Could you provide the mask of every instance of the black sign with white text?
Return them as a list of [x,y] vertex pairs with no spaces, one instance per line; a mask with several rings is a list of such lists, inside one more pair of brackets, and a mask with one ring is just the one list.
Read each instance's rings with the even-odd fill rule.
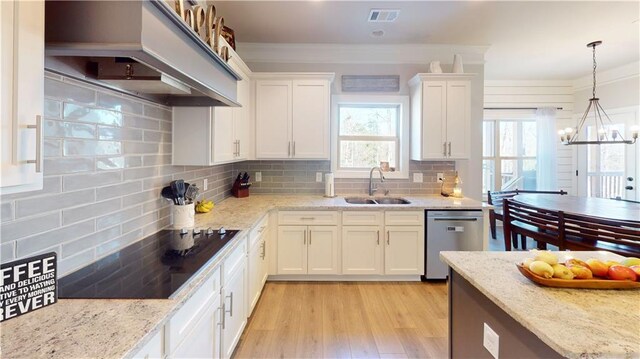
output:
[[57,302],[57,281],[56,277],[57,267],[57,258],[55,252],[44,254],[8,263],[2,264],[0,268],[0,322],[16,317],[34,310],[39,309]]

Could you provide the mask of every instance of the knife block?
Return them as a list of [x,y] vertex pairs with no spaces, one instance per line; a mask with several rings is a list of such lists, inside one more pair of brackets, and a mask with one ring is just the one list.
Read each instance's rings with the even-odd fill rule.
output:
[[247,186],[241,186],[239,182],[235,182],[231,190],[232,195],[237,198],[244,198],[249,196],[249,187]]

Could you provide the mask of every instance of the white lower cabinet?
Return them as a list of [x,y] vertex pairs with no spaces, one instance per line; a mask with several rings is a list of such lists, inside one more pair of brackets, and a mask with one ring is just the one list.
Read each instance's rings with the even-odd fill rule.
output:
[[224,285],[222,289],[222,358],[230,358],[239,340],[247,322],[246,306],[247,294],[246,290],[247,285],[246,244],[246,238],[227,258],[224,263]]
[[343,226],[342,231],[342,274],[371,274],[369,275],[383,274],[383,259],[382,230],[382,226],[376,225],[370,225],[368,226]]
[[392,275],[424,274],[424,232],[422,226],[385,226],[386,235],[385,261],[385,274]]
[[197,321],[190,330],[190,332],[176,348],[172,356],[174,358],[220,358],[220,296],[216,294],[215,300],[210,303],[206,307],[197,317]]
[[268,229],[268,224],[264,222],[264,225],[259,227],[252,232],[250,240],[251,246],[249,250],[247,263],[249,276],[248,283],[248,293],[247,317],[251,316],[251,314],[257,303],[268,277],[269,261],[267,253]]
[[278,226],[278,249],[277,254],[278,270],[278,274],[338,274],[339,269],[338,264],[338,230],[337,226]]
[[133,356],[134,359],[160,359],[164,358],[163,342],[164,332],[163,330],[160,330],[148,343],[135,354]]

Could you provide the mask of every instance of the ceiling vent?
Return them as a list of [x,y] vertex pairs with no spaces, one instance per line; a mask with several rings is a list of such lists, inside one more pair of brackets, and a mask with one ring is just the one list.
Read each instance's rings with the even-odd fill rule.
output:
[[400,10],[398,9],[371,9],[368,20],[370,22],[394,22],[398,18]]

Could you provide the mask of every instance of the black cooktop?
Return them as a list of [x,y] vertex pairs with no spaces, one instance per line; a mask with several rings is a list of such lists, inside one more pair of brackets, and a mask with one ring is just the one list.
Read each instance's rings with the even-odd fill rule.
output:
[[162,299],[169,298],[196,273],[237,234],[238,230],[227,230],[225,235],[220,235],[217,230],[209,231],[203,230],[196,235],[192,230],[183,235],[180,230],[163,230],[87,266],[58,280],[58,298],[143,299]]

